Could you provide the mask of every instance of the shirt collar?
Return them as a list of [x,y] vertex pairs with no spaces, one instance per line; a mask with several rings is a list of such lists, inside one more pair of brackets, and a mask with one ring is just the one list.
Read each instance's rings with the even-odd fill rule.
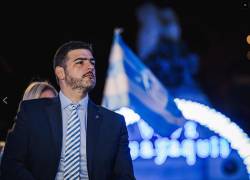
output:
[[87,109],[88,99],[89,99],[88,94],[82,99],[78,102],[77,103],[73,103],[69,98],[64,95],[62,91],[60,91],[59,94],[60,99],[61,103],[62,110],[63,109],[67,108],[70,104],[80,104],[79,110],[80,109]]

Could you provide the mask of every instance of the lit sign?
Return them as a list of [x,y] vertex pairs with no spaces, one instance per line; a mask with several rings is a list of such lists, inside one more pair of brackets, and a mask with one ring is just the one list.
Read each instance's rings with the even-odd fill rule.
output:
[[219,134],[220,136],[224,138],[230,143],[231,147],[237,151],[239,155],[242,159],[247,169],[249,176],[249,180],[250,178],[250,139],[246,133],[236,124],[230,120],[231,119],[213,109],[200,103],[189,101],[190,100],[178,99],[176,97],[175,102],[177,106],[182,112],[185,118],[199,123],[200,124]]
[[[208,139],[199,139],[199,135],[196,129],[197,124],[191,121],[187,121],[184,127],[184,133],[185,139],[181,140],[176,139],[176,137],[166,138],[168,137],[159,137],[155,140],[151,142],[151,139],[155,134],[153,130],[148,124],[141,119],[138,123],[139,130],[143,139],[141,142],[135,141],[130,141],[129,145],[132,158],[134,160],[140,157],[144,159],[149,159],[154,158],[155,164],[160,165],[166,161],[168,157],[175,158],[181,157],[185,157],[188,165],[194,165],[196,161],[196,157],[205,158],[209,157],[216,158],[218,157],[227,158],[231,150],[228,143],[225,139],[216,136],[212,136]],[[179,129],[175,132],[181,131]],[[180,132],[178,133],[180,136]]]
[[[236,124],[227,117],[214,109],[199,103],[187,100],[176,98],[174,101],[183,114],[184,117],[189,120],[184,127],[184,133],[185,139],[180,141],[178,138],[183,129],[178,129],[174,132],[172,134],[170,138],[164,137],[159,137],[154,141],[150,140],[154,134],[154,130],[145,123],[140,117],[139,115],[129,108],[123,108],[117,111],[120,114],[124,115],[127,125],[138,123],[138,124],[143,141],[130,141],[129,146],[131,150],[131,155],[134,161],[139,157],[146,159],[154,158],[154,162],[159,165],[164,163],[167,159],[167,157],[185,157],[187,164],[192,165],[195,163],[197,157],[203,158],[210,157],[214,158],[219,157],[225,158],[230,154],[231,148],[236,150],[246,166],[249,175],[250,173],[250,140],[247,134]],[[208,128],[219,135],[221,137],[212,136],[208,139],[198,139],[199,135],[196,129],[196,122]]]

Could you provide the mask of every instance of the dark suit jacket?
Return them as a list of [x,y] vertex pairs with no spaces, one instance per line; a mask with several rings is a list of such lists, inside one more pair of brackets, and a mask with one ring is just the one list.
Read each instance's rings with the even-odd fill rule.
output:
[[[62,116],[59,96],[55,98],[47,99],[41,99],[25,101],[22,104],[12,131],[8,135],[6,144],[2,160],[1,171],[1,175],[2,179],[12,180],[34,180],[32,179],[50,180],[55,179],[59,164],[62,144]],[[133,168],[128,146],[128,134],[123,116],[96,105],[89,100],[88,107],[87,134],[87,167],[90,180],[132,179],[134,179]]]

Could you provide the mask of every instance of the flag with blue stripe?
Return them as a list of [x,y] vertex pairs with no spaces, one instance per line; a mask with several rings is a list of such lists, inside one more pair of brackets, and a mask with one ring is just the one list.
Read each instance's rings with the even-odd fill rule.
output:
[[124,42],[120,34],[119,30],[116,29],[110,55],[108,72],[105,85],[102,105],[112,110],[117,110],[123,107],[128,107],[138,113],[142,119],[148,123],[159,135],[168,136],[184,122],[184,119],[181,113],[178,109],[169,93],[149,69],[141,61]]

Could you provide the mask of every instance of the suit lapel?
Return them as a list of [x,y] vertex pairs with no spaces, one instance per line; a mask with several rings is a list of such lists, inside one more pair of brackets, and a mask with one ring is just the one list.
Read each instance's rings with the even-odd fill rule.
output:
[[93,164],[92,164],[97,143],[98,143],[98,139],[100,130],[99,131],[100,127],[102,118],[100,114],[99,109],[90,99],[88,103],[87,126],[87,138],[86,136],[87,142],[87,164],[89,176],[91,176]]
[[59,96],[58,96],[54,98],[53,98],[51,103],[46,107],[46,111],[49,118],[50,128],[51,126],[52,137],[55,147],[56,156],[59,161],[60,157],[62,144],[62,117],[60,101]]
[[[87,147],[86,151],[87,155],[87,165],[89,176],[91,176],[92,169],[93,165],[93,160],[95,153],[97,142],[98,144],[99,131],[102,119],[101,115],[100,114],[99,109],[90,99],[88,103],[87,118],[87,134],[86,141]],[[62,145],[62,119],[61,106],[59,96],[57,97],[52,99],[51,103],[46,107],[46,111],[49,118],[50,128],[51,126],[52,137],[55,147],[56,156],[59,163]]]

